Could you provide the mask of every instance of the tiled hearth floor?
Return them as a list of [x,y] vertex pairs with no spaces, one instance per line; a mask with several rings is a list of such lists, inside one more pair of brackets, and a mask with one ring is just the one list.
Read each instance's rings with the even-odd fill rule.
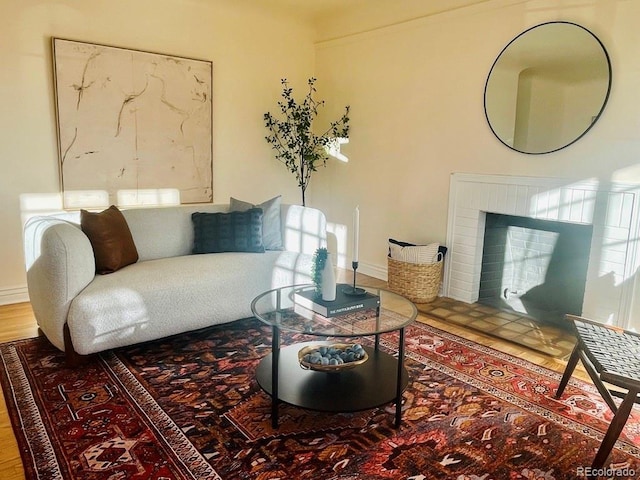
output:
[[416,304],[420,312],[472,329],[513,342],[560,359],[568,359],[575,343],[575,338],[572,333],[552,325],[546,325],[536,321],[517,312],[508,312],[477,303],[468,304],[444,297],[439,297],[430,304]]

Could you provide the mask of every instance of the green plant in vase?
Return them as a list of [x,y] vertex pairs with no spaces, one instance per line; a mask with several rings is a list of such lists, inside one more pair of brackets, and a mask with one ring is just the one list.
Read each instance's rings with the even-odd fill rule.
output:
[[315,287],[315,292],[317,297],[320,297],[322,294],[322,273],[325,267],[327,260],[328,256],[328,252],[327,248],[321,247],[315,251],[313,258],[312,277]]
[[295,175],[296,180],[301,191],[302,205],[306,205],[306,191],[313,172],[317,171],[319,166],[325,166],[328,158],[327,148],[339,138],[349,138],[349,106],[346,106],[343,114],[338,120],[331,122],[324,132],[318,134],[313,131],[313,123],[318,114],[319,108],[324,106],[324,101],[319,101],[314,98],[316,78],[309,78],[308,83],[308,91],[302,102],[298,103],[293,96],[293,90],[285,79],[280,80],[283,87],[282,100],[277,102],[280,112],[280,119],[269,112],[264,114],[265,127],[269,130],[269,134],[265,138],[275,152],[276,159],[285,165],[288,170]]

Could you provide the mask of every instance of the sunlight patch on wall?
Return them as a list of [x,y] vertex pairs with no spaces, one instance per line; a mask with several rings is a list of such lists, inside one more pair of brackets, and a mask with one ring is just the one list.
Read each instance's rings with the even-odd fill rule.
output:
[[62,199],[62,194],[59,192],[55,193],[26,193],[20,195],[20,202],[21,218],[23,225],[29,218],[40,215],[48,215],[63,212]]
[[349,143],[349,138],[338,137],[332,139],[325,149],[328,155],[340,161],[347,163],[349,160],[349,158],[341,152],[341,146]]
[[71,210],[83,208],[109,208],[109,196],[107,191],[103,190],[71,190],[69,191],[65,191],[63,195],[64,205],[66,209]]
[[180,191],[177,189],[147,189],[125,190],[119,190],[117,193],[117,201],[119,206],[157,206],[180,205]]
[[597,191],[599,183],[596,179],[585,179],[584,183],[590,185],[590,189],[585,189],[580,183],[570,184],[555,188],[550,188],[532,196],[530,204],[529,212],[533,218],[581,223],[591,223],[593,220]]

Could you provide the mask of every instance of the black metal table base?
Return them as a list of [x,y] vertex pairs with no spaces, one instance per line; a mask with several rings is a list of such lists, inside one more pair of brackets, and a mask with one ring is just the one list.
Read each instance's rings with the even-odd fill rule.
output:
[[[404,364],[404,329],[400,329],[399,353],[397,358],[376,348],[364,347],[370,357],[366,362],[353,368],[336,373],[322,372],[302,369],[298,360],[298,351],[305,346],[333,343],[318,341],[300,343],[280,348],[280,337],[279,328],[273,327],[273,348],[271,353],[261,360],[256,371],[257,380],[262,389],[272,397],[272,428],[278,428],[278,405],[280,401],[296,406],[312,410],[330,412],[352,412],[371,409],[393,402],[396,406],[394,424],[396,428],[400,426],[402,413],[402,394],[408,383],[408,374]],[[379,341],[376,337],[376,347]]]

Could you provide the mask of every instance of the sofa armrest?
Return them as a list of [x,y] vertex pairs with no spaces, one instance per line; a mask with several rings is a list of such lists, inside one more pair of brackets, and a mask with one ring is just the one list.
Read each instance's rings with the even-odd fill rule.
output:
[[95,261],[93,251],[89,240],[77,224],[51,217],[34,217],[25,224],[25,256],[27,272],[27,281],[30,300],[36,319],[40,328],[52,344],[61,350],[65,349],[63,331],[71,302],[95,277]]
[[282,234],[284,250],[294,252],[313,255],[318,247],[327,247],[327,240],[326,219],[324,213],[318,209],[296,205],[282,205],[281,209],[282,229]]

